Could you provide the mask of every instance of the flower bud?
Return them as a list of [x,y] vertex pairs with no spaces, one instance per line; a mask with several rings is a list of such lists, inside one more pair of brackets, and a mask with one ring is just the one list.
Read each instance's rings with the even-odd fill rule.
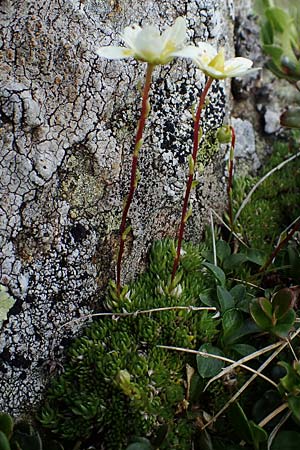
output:
[[231,133],[231,129],[229,125],[224,125],[219,128],[216,134],[216,136],[220,144],[224,144],[229,143],[231,142],[231,138],[232,134]]

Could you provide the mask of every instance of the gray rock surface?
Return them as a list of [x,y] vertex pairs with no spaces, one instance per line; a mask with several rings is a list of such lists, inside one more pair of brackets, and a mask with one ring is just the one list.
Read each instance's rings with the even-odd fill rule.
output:
[[[129,23],[156,23],[162,26],[171,25],[180,14],[187,17],[190,41],[204,39],[216,45],[225,45],[228,55],[233,55],[233,1],[213,0],[145,1],[129,0],[100,1],[96,0],[0,0],[0,35],[0,189],[0,258],[1,266],[0,283],[6,286],[15,303],[1,331],[0,340],[0,409],[17,415],[33,407],[40,399],[46,382],[70,337],[77,334],[82,323],[74,321],[70,327],[63,324],[100,308],[107,282],[114,275],[122,201],[127,192],[132,144],[140,106],[138,81],[143,79],[145,66],[134,61],[102,61],[95,53],[95,46],[119,43],[119,34]],[[127,244],[123,273],[124,281],[131,279],[142,269],[149,246],[154,239],[176,235],[187,169],[187,155],[191,152],[193,123],[191,108],[203,86],[204,78],[197,73],[192,63],[177,61],[168,66],[155,68],[151,99],[152,110],[145,133],[145,143],[140,154],[141,179],[129,216],[133,231]],[[222,206],[224,195],[222,182],[223,157],[221,153],[207,162],[204,173],[197,175],[200,182],[193,196],[194,213],[187,230],[187,238],[199,239],[211,206],[217,209]],[[205,111],[205,129],[221,125],[225,114],[229,91],[223,82],[214,82],[209,104]]]
[[236,142],[234,155],[235,159],[235,165],[240,175],[244,170],[246,174],[249,167],[254,171],[258,170],[261,164],[257,155],[256,151],[255,134],[253,126],[250,121],[232,117],[231,123],[235,131],[236,138]]

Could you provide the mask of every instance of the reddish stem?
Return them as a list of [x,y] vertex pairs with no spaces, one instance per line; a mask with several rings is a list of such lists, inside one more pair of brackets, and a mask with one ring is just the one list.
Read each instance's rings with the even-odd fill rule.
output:
[[148,63],[146,73],[142,99],[142,104],[141,113],[135,140],[134,149],[132,157],[130,188],[123,211],[121,223],[119,232],[120,236],[119,245],[119,250],[117,262],[117,272],[116,277],[117,295],[120,296],[121,286],[121,273],[122,259],[124,251],[126,236],[125,229],[126,231],[126,223],[129,209],[131,205],[137,183],[138,154],[141,146],[143,132],[148,112],[148,100],[154,66],[154,65]]
[[171,280],[171,286],[175,277],[178,267],[180,258],[180,254],[184,232],[186,222],[187,218],[187,211],[190,193],[194,176],[194,172],[196,164],[198,149],[199,151],[199,134],[201,115],[202,109],[204,108],[206,96],[213,81],[213,78],[209,77],[206,83],[200,98],[198,106],[194,123],[193,148],[192,156],[193,164],[193,168],[190,167],[189,174],[187,181],[185,194],[182,211],[180,224],[178,234],[178,240],[176,256],[174,260],[172,273]]
[[231,144],[229,162],[229,166],[228,170],[229,174],[228,179],[227,193],[228,197],[228,209],[231,231],[233,231],[233,217],[232,200],[232,196],[233,174],[234,157],[235,141],[235,133],[234,129],[231,125],[230,127],[231,133]]
[[278,254],[281,249],[291,238],[294,234],[300,227],[300,218],[294,225],[287,235],[286,236],[277,246],[274,250],[271,255],[267,261],[259,270],[259,272],[264,272],[271,264],[274,259]]

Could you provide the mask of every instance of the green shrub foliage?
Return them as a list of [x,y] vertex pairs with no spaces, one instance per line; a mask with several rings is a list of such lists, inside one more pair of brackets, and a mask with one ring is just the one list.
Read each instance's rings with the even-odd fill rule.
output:
[[[212,313],[187,310],[175,310],[139,314],[123,317],[105,317],[95,320],[69,348],[63,374],[52,382],[47,393],[46,402],[40,413],[40,419],[43,425],[67,440],[86,439],[92,436],[101,443],[101,447],[110,450],[124,449],[131,435],[147,436],[162,424],[166,424],[170,430],[161,449],[174,448],[187,449],[191,448],[191,436],[192,428],[181,425],[185,421],[186,371],[186,363],[191,360],[183,353],[169,351],[156,347],[160,344],[191,348],[197,348],[201,342],[197,341],[196,336],[202,336],[202,342],[212,341],[217,332],[217,320],[212,318]],[[203,247],[186,245],[175,287],[169,293],[170,277],[174,252],[174,243],[168,240],[154,243],[150,256],[149,270],[129,286],[128,292],[114,312],[133,312],[153,308],[180,306],[199,306],[201,292],[212,282],[208,273],[204,274],[201,264]],[[180,433],[180,429],[185,429],[184,434]]]

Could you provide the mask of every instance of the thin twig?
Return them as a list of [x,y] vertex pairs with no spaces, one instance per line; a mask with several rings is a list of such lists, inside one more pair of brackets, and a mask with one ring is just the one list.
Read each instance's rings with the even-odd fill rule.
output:
[[292,412],[290,411],[288,411],[281,419],[280,421],[274,428],[270,434],[268,439],[267,446],[267,450],[270,450],[271,448],[272,443],[277,434],[279,430],[288,419],[291,416]]
[[[273,352],[267,360],[257,369],[257,373],[255,374],[248,380],[244,384],[229,400],[218,412],[218,413],[213,416],[211,420],[206,423],[201,429],[202,430],[203,430],[209,426],[214,422],[215,422],[218,417],[223,414],[228,407],[237,399],[256,378],[258,375],[258,373],[261,373],[279,353],[289,344],[286,340],[277,350]],[[298,330],[294,332],[291,338],[292,339],[294,339],[300,332],[300,327]]]
[[282,236],[286,234],[291,227],[299,220],[300,220],[300,216],[299,216],[291,223],[281,232],[277,242],[276,247],[279,245],[282,240]]
[[279,414],[287,408],[288,408],[288,403],[286,402],[284,403],[278,407],[262,420],[259,422],[258,426],[263,428],[266,425],[272,420]]
[[287,164],[296,158],[300,156],[300,152],[299,152],[294,155],[279,164],[274,168],[268,172],[255,184],[246,197],[242,203],[235,217],[233,222],[235,223],[240,215],[245,206],[247,205],[250,200],[252,195],[261,184],[270,176],[275,172],[279,170]]
[[166,307],[156,308],[145,310],[137,310],[133,312],[126,312],[120,313],[106,312],[96,313],[84,315],[78,318],[65,323],[58,328],[58,332],[62,328],[84,320],[96,317],[111,317],[112,319],[116,319],[124,317],[131,317],[129,316],[135,317],[139,315],[146,314],[150,314],[158,312],[176,310],[184,310],[188,312],[209,311],[217,311],[216,307],[205,307],[183,306],[174,306],[172,307]]
[[295,360],[296,361],[298,362],[299,360],[294,350],[292,345],[291,344],[290,340],[288,338],[288,345]]
[[[206,352],[198,351],[190,349],[173,346],[158,345],[157,347],[171,350],[180,351],[197,355],[207,358],[210,358],[218,360],[229,363],[235,363],[235,361],[226,357],[224,357],[217,355],[211,354]],[[273,385],[278,386],[273,381],[263,374],[259,373],[254,369],[246,365],[242,364],[238,364],[238,366],[243,368],[248,371],[253,373],[262,378],[266,381]]]
[[253,283],[251,283],[247,281],[236,278],[229,278],[229,280],[231,280],[244,284],[248,286],[253,287],[262,291],[265,291],[265,289]]
[[259,272],[263,272],[264,271],[271,265],[273,261],[276,257],[281,249],[291,238],[300,227],[300,220],[298,220],[286,236],[276,247],[264,265],[260,267]]
[[241,237],[230,229],[230,228],[222,218],[221,216],[217,214],[217,212],[212,209],[211,210],[222,224],[229,232],[231,232],[234,237],[242,244],[246,247],[249,247],[242,239]]
[[[237,367],[246,362],[256,358],[272,350],[273,350],[281,345],[281,342],[279,341],[264,348],[252,353],[252,354],[246,356],[237,361],[234,361],[234,363],[227,367],[223,369],[222,368],[222,372],[210,379],[206,385],[204,389],[204,391],[206,390],[211,383],[222,377],[233,370]],[[271,380],[272,384],[277,388],[277,384]]]
[[217,259],[216,242],[215,238],[214,223],[212,214],[212,210],[210,208],[210,217],[211,225],[212,241],[213,253],[214,265],[217,266]]

